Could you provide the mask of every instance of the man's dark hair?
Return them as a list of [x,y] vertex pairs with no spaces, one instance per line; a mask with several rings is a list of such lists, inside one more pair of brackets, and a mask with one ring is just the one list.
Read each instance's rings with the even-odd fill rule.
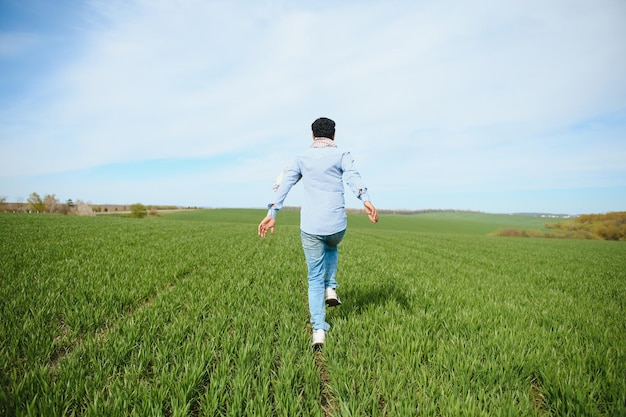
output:
[[312,125],[312,130],[315,137],[319,137],[330,138],[332,139],[335,133],[335,123],[333,120],[323,117],[321,117],[314,121]]

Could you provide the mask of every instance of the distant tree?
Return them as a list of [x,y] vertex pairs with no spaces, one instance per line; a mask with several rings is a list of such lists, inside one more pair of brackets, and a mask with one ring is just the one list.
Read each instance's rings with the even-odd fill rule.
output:
[[34,192],[32,193],[31,193],[27,200],[28,206],[28,210],[34,211],[38,213],[40,212],[44,212],[45,208],[45,205],[43,200],[39,195],[38,193]]
[[6,196],[0,196],[0,211],[5,211],[6,204],[7,198]]
[[52,213],[56,212],[58,201],[54,194],[49,194],[44,197],[43,201],[44,205],[44,211],[47,213]]
[[147,214],[147,207],[140,203],[137,203],[130,206],[130,210],[131,212],[130,217],[138,218],[142,218],[146,216]]

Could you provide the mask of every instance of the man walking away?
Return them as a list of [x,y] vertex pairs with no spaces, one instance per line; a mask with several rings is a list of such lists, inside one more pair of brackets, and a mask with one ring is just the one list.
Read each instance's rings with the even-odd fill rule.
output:
[[363,202],[365,211],[371,222],[377,223],[378,217],[377,210],[370,201],[368,193],[355,166],[354,160],[349,152],[340,150],[335,143],[335,122],[327,118],[319,118],[312,123],[313,142],[309,149],[299,154],[295,159],[282,173],[275,188],[276,194],[273,202],[268,205],[268,213],[258,226],[258,235],[265,239],[268,231],[274,233],[276,214],[283,206],[284,201],[292,187],[301,180],[304,191],[304,197],[301,209],[300,226],[302,244],[308,268],[308,298],[311,322],[313,331],[312,342],[314,348],[324,344],[326,332],[330,326],[325,320],[325,305],[332,307],[342,303],[336,293],[337,283],[336,278],[338,262],[338,246],[345,234],[347,225],[344,196],[344,180],[358,199]]

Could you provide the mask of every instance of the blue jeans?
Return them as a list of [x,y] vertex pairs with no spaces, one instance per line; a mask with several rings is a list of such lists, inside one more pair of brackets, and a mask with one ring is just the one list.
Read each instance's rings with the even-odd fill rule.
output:
[[308,297],[312,328],[315,330],[321,329],[328,330],[330,326],[325,321],[325,289],[329,287],[337,288],[336,276],[338,261],[338,246],[345,234],[345,229],[335,234],[325,236],[321,235],[313,235],[301,231],[302,244],[308,268]]

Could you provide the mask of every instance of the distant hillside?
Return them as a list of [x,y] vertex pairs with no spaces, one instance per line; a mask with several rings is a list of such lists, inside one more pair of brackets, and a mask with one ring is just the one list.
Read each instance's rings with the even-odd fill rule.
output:
[[546,223],[545,227],[551,231],[544,231],[536,229],[528,229],[512,228],[502,229],[494,234],[500,236],[559,238],[582,239],[611,240],[616,241],[626,241],[626,212],[611,212],[604,214],[589,214],[581,215],[571,220],[566,220],[555,222]]

